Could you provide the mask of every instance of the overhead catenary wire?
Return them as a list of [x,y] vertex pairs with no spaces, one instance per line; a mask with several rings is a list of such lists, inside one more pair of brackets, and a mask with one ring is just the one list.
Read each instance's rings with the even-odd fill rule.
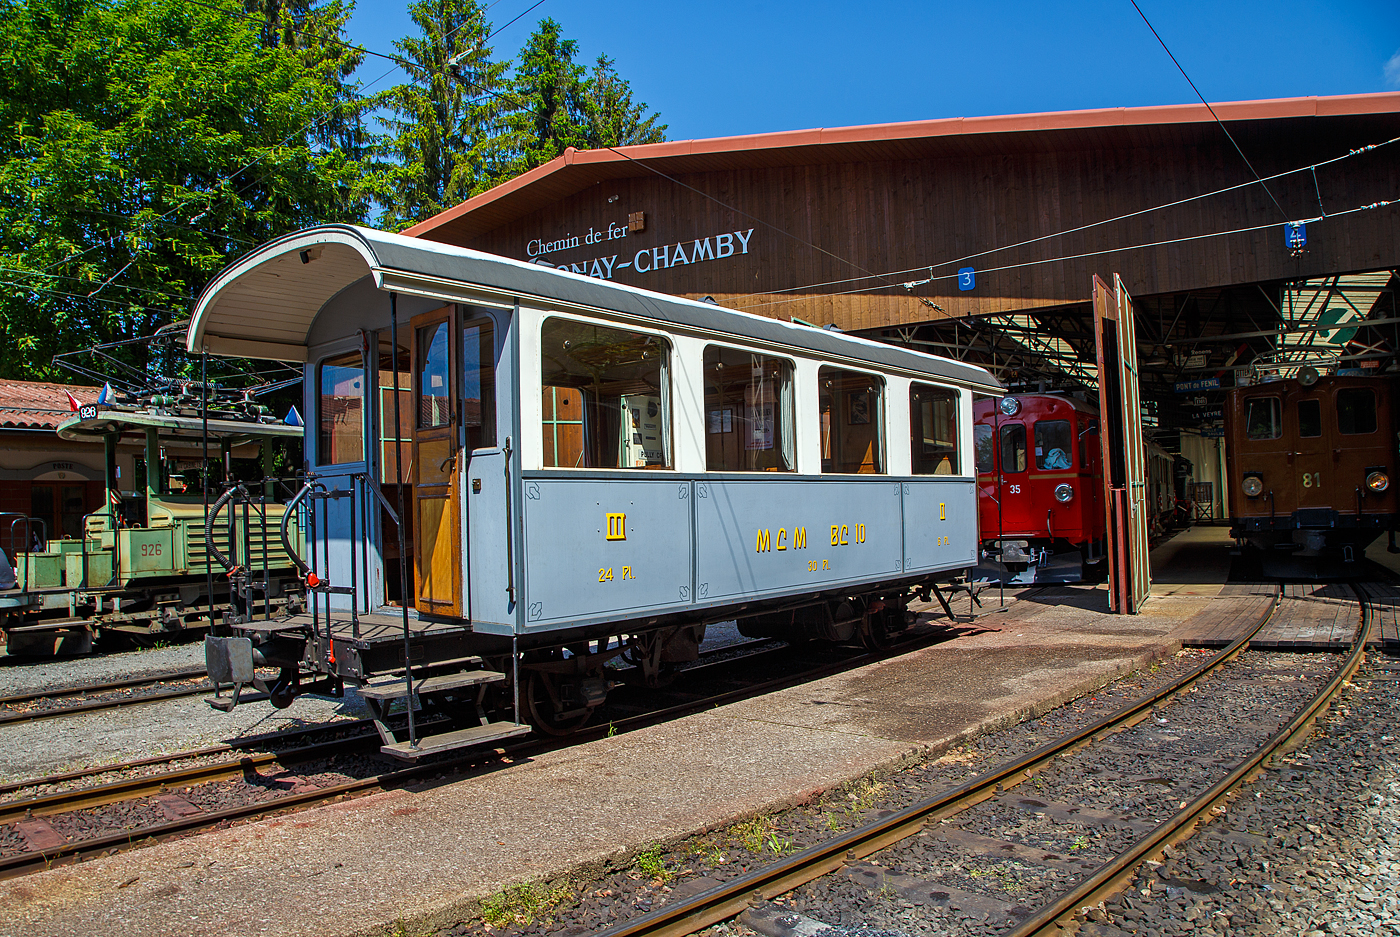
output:
[[[912,274],[930,270],[930,278],[915,285],[931,282],[933,269],[960,264],[1001,252],[1017,249],[1060,237],[1068,236],[1097,228],[1254,186],[1257,181],[1248,181],[1144,208],[1096,221],[949,259],[888,271],[879,276],[884,279],[893,278],[901,280]],[[1341,155],[1311,164],[1279,172],[1267,177],[1267,181],[1316,170],[1400,142],[1400,135],[1383,141],[1352,149]],[[746,294],[752,296],[768,296],[799,292],[861,281],[873,277],[847,277],[755,293]],[[1321,217],[1325,219],[1331,216],[1322,212]],[[907,285],[900,281],[899,286]]]
[[[1278,221],[1263,224],[1129,245],[1123,245],[1105,249],[1052,257],[1019,263],[987,268],[978,273],[992,273],[1076,260],[1092,257],[1246,233],[1280,227]],[[1400,204],[1400,194],[1394,198],[1378,201],[1322,216],[1300,219],[1304,223],[1313,223]],[[851,295],[894,287],[903,287],[899,282],[887,285],[875,285],[821,294],[825,296]],[[739,309],[751,309],[791,302],[791,298],[738,306]],[[930,278],[927,282],[958,279],[955,273]],[[1007,315],[1023,314],[1023,310],[1006,313]],[[982,317],[998,314],[978,313]]]
[[1177,68],[1215,120],[1240,156],[1286,221],[1292,220],[1262,178],[1223,122],[1186,72],[1135,0],[1129,1]]
[[[16,275],[42,277],[49,279],[60,279],[92,285],[93,281],[79,277],[49,273],[38,270],[0,266],[0,273],[7,273]],[[114,284],[117,288],[159,296],[180,301],[186,299],[183,295],[145,287],[118,284]],[[92,293],[78,298],[93,298]],[[80,294],[69,294],[76,296]]]
[[[301,35],[310,35],[320,40],[393,62],[393,66],[373,80],[357,89],[361,94],[389,76],[397,69],[407,70],[412,63],[402,57],[372,50],[335,37],[319,35],[289,24],[288,29]],[[205,197],[204,210],[190,221],[199,221],[209,210],[217,187],[226,183],[255,166],[265,158],[260,156],[236,170],[219,178],[203,193]],[[351,101],[347,99],[337,102],[302,128],[286,136],[274,149],[278,149],[297,137],[304,136]],[[120,231],[108,238],[47,265],[42,269],[49,270],[67,263],[94,250],[109,246],[131,232]],[[148,221],[152,223],[178,224],[211,237],[224,237],[234,240],[246,240],[193,228],[191,224],[169,221],[169,217],[188,205],[178,205]],[[186,1],[228,16],[264,22],[262,17],[198,0]],[[486,42],[546,1],[538,1],[500,28],[493,30],[486,38]],[[253,186],[266,179],[265,175],[252,180],[233,194],[240,195]],[[137,215],[122,216],[103,212],[113,217],[135,220]],[[448,33],[448,38],[465,25],[465,23]],[[494,7],[501,0],[495,0],[485,8]]]
[[709,199],[727,210],[734,212],[795,240],[802,244],[865,273],[870,277],[882,279],[885,275],[875,273],[860,265],[800,237],[755,215],[730,205],[698,188],[689,185],[625,153],[613,146],[606,146],[607,149],[676,185]]

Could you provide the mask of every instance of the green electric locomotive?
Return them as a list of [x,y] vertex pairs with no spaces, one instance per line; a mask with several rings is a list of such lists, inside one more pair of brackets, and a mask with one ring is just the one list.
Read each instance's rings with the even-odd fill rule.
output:
[[[35,518],[0,516],[0,549],[8,547],[15,583],[0,592],[0,632],[8,655],[87,653],[102,633],[122,633],[144,644],[190,629],[204,629],[229,611],[246,616],[250,600],[258,613],[300,611],[303,588],[281,537],[284,508],[271,480],[274,440],[301,438],[302,427],[279,422],[252,406],[212,408],[208,419],[168,398],[147,399],[144,405],[86,405],[56,429],[63,439],[97,442],[105,447],[105,505],[82,518],[81,537],[55,537]],[[205,514],[219,493],[198,491],[204,472],[186,487],[172,453],[217,459],[227,485],[232,458],[256,450],[264,478],[214,517]],[[122,492],[116,475],[118,445],[134,439],[144,444],[145,484],[140,490]],[[230,575],[217,554],[211,564],[209,542],[225,561],[231,556],[239,569],[238,588],[230,588]],[[299,525],[289,527],[299,541]]]

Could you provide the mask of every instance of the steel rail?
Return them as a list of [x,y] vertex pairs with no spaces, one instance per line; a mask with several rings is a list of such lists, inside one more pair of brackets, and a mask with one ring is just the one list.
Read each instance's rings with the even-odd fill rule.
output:
[[[0,714],[0,726],[26,722],[31,722],[68,715],[134,706],[211,693],[213,689],[212,685],[205,684],[199,686],[130,697],[121,697],[103,700],[92,700],[67,706],[61,706],[48,709],[20,711]],[[243,697],[243,701],[256,701],[267,698],[266,694],[250,694]]]
[[1352,584],[1361,606],[1361,620],[1348,657],[1329,682],[1280,729],[1226,776],[1126,851],[1107,863],[1075,887],[1040,909],[1007,933],[1006,937],[1025,937],[1059,932],[1072,915],[1123,890],[1142,862],[1160,854],[1163,848],[1189,838],[1212,810],[1228,799],[1235,790],[1255,777],[1268,760],[1300,745],[1334,697],[1360,666],[1374,625],[1373,610],[1364,592]]
[[[180,751],[124,762],[93,766],[59,774],[0,784],[0,796],[31,788],[51,785],[135,769],[173,763],[194,758],[225,754],[260,745],[266,745],[304,736],[373,727],[370,719],[355,719],[244,738],[232,743],[223,743],[198,749]],[[8,807],[12,802],[0,802],[0,807]]]
[[0,804],[0,825],[31,817],[50,816],[166,792],[174,787],[194,785],[240,776],[274,764],[291,765],[363,747],[379,738],[377,734],[363,733],[358,735],[278,752],[247,754],[234,759],[123,779],[97,786],[48,794]]
[[[610,724],[593,726],[562,739],[535,736],[518,743],[415,766],[305,792],[188,817],[38,851],[17,853],[0,859],[0,880],[22,876],[47,868],[182,835],[231,821],[251,819],[401,785],[448,770],[473,768],[504,759],[520,759],[647,726],[723,704],[836,673],[928,646],[933,636],[924,635],[880,651],[869,651],[844,660],[822,664],[809,670],[617,720]],[[786,648],[775,648],[717,663],[742,663]],[[168,773],[145,780],[163,779],[161,786],[171,786]],[[47,783],[47,779],[26,784]]]
[[[378,739],[374,732],[359,732],[346,737],[277,752],[246,753],[213,763],[117,780],[104,784],[7,801],[0,801],[0,825],[33,816],[49,816],[85,808],[103,806],[162,792],[166,789],[233,777],[270,764],[290,764],[303,762]],[[227,744],[180,752],[0,785],[0,795],[20,790],[204,757],[229,754],[250,746],[305,735],[366,728],[372,720],[362,719],[257,737],[237,745]],[[740,662],[749,664],[785,650],[783,646],[773,647],[766,646],[742,657],[706,662],[682,672],[688,676],[710,669]],[[715,655],[732,650],[734,645],[710,653]],[[706,697],[697,701],[712,705],[714,697]],[[770,641],[760,640],[747,643],[769,645]]]
[[62,698],[143,686],[158,683],[200,678],[207,676],[204,667],[195,670],[177,671],[151,675],[130,680],[55,688],[35,692],[0,697],[0,705],[15,705],[47,699]]
[[737,877],[697,895],[599,931],[597,937],[683,937],[741,913],[757,898],[773,898],[837,869],[850,860],[862,858],[923,831],[927,824],[960,812],[1032,777],[1059,757],[1080,748],[1105,731],[1121,728],[1146,718],[1160,701],[1180,692],[1240,653],[1272,616],[1280,601],[1277,594],[1273,603],[1244,636],[1170,684],[1123,707],[1096,722],[978,776],[939,795],[827,841],[804,849],[788,858]]

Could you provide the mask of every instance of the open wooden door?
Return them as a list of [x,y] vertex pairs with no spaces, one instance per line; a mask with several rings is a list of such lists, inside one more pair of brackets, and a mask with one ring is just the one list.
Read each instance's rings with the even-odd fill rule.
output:
[[1093,303],[1097,357],[1100,379],[1101,444],[1103,456],[1105,507],[1107,513],[1110,605],[1113,612],[1136,614],[1150,591],[1150,574],[1148,556],[1145,463],[1133,305],[1117,274],[1112,290],[1096,275],[1093,282]]
[[420,613],[461,618],[463,606],[462,547],[458,470],[461,451],[460,352],[455,338],[457,325],[454,305],[413,317],[413,397],[415,404],[412,444],[413,530],[415,541],[415,605]]

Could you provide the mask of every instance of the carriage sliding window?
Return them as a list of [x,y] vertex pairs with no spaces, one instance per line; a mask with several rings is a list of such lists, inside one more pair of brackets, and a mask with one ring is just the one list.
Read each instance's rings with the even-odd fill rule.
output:
[[1340,388],[1336,395],[1337,422],[1339,433],[1347,435],[1353,435],[1373,433],[1377,428],[1376,398],[1372,388]]
[[1011,423],[1000,426],[1000,463],[1002,473],[1017,473],[1026,471],[1027,465],[1026,426],[1020,423]]
[[703,372],[706,420],[706,466],[708,471],[755,471],[796,472],[794,425],[793,365],[789,360],[710,344],[703,352]]
[[545,320],[541,333],[543,465],[550,467],[665,469],[672,468],[669,370],[670,344],[660,336],[555,317]]
[[[455,418],[460,422],[463,436],[461,441],[467,450],[493,447],[495,443],[495,358],[493,321],[485,317],[470,319],[462,324],[462,352],[455,374],[450,349],[453,325],[452,317],[419,327],[416,337],[418,352],[418,402],[416,416],[418,429],[431,429],[446,426]],[[461,412],[453,414],[454,404],[459,404]],[[461,393],[458,402],[453,399],[454,391]]]
[[979,424],[974,426],[974,446],[977,472],[982,474],[991,473],[994,469],[994,455],[993,426]]
[[1275,397],[1258,397],[1245,400],[1245,417],[1246,437],[1251,440],[1261,440],[1276,439],[1282,437],[1281,410],[1280,398]]
[[[378,398],[379,472],[381,484],[395,484],[401,475],[406,478],[412,467],[412,433],[415,419],[411,386],[411,363],[410,348],[400,345],[396,361],[393,347],[384,336],[388,333],[381,333],[378,348],[378,372],[377,376]],[[397,385],[397,401],[395,395]]]
[[317,462],[322,465],[351,463],[364,460],[363,422],[364,418],[365,376],[362,357],[359,351],[323,360],[318,367],[317,438]]
[[823,473],[850,474],[884,474],[882,429],[884,380],[873,375],[822,366],[818,371],[819,393],[819,409]]
[[464,444],[467,450],[495,447],[496,443],[494,322],[490,318],[482,317],[463,322],[463,359],[462,420],[464,432]]
[[910,391],[911,430],[911,474],[959,475],[957,418],[958,392],[953,390],[913,382]]
[[1071,423],[1065,420],[1037,421],[1034,426],[1035,448],[1035,462],[1038,470],[1054,470],[1071,469],[1072,463],[1073,441]]
[[1303,399],[1298,402],[1297,412],[1298,418],[1298,436],[1306,438],[1313,438],[1322,436],[1321,402],[1317,399]]

